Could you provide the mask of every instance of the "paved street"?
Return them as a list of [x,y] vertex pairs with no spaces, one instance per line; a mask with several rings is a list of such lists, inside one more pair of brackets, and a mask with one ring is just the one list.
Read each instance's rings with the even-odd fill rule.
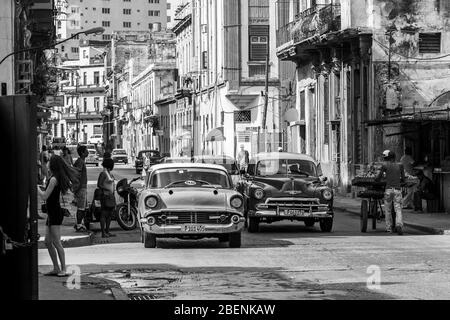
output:
[[[139,232],[125,232],[115,227],[114,231],[119,237],[102,241],[97,239],[94,246],[66,249],[67,264],[80,266],[82,274],[118,282],[129,298],[168,299],[336,299],[449,299],[448,283],[450,279],[449,268],[450,237],[426,235],[408,228],[404,237],[386,235],[381,225],[379,231],[372,231],[364,235],[359,232],[359,217],[346,212],[337,212],[334,230],[331,234],[320,233],[319,228],[306,228],[300,223],[281,222],[271,225],[262,225],[260,234],[243,233],[242,249],[231,249],[215,240],[185,241],[170,239],[159,240],[157,249],[145,249],[139,241]],[[377,290],[367,289],[370,268],[380,267],[381,288]],[[116,178],[130,178],[136,175],[132,168],[119,165],[115,171]],[[46,250],[39,250],[40,272],[49,270],[50,260]],[[94,181],[101,169],[89,168],[89,181]]]

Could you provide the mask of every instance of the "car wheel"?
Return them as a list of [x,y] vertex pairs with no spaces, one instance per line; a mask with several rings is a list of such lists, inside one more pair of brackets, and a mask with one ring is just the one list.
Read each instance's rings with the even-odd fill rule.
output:
[[259,219],[257,218],[249,218],[248,227],[248,231],[251,233],[255,233],[259,231]]
[[156,248],[156,236],[153,234],[152,234],[145,232],[144,235],[144,247],[147,248]]
[[306,227],[313,227],[315,225],[315,221],[313,220],[306,220],[308,221],[304,221]]
[[236,232],[238,233],[231,233],[229,236],[229,244],[230,248],[240,248],[241,246],[241,232]]
[[320,222],[320,227],[322,232],[330,232],[332,231],[333,223],[333,219],[331,218],[327,219],[322,219]]

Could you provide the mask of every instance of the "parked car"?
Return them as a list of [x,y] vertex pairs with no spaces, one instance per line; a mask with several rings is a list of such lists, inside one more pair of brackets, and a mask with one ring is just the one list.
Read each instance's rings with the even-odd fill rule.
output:
[[239,183],[238,190],[242,192],[245,198],[249,232],[258,232],[260,223],[271,223],[283,220],[302,221],[309,227],[313,227],[318,221],[323,232],[332,232],[334,214],[333,209],[333,191],[325,185],[326,179],[322,177],[321,166],[314,159],[306,155],[291,153],[262,153],[250,161],[247,177]]
[[191,163],[192,161],[192,159],[188,157],[165,157],[160,160],[160,164],[177,163]]
[[185,163],[181,164],[162,164],[151,167],[146,178],[146,188],[140,193],[138,213],[140,219],[142,234],[142,241],[146,248],[155,248],[157,244],[157,238],[171,238],[190,239],[217,238],[222,242],[229,242],[230,247],[236,248],[241,246],[241,232],[245,225],[244,210],[244,203],[242,195],[233,189],[231,178],[227,171],[221,166],[204,164]]
[[122,149],[114,149],[112,152],[111,157],[115,164],[116,163],[121,163],[128,164],[128,156],[126,150]]
[[92,164],[97,166],[98,167],[100,163],[99,155],[95,149],[88,149],[88,155],[86,159],[85,160],[86,165],[88,164]]
[[101,134],[96,134],[92,136],[91,136],[88,142],[90,144],[99,145],[97,144],[102,144],[103,142],[103,135]]
[[160,152],[155,150],[144,150],[139,152],[137,157],[135,161],[136,174],[140,174],[142,172],[144,165],[144,154],[149,160],[149,165],[151,166],[157,164],[161,161],[162,158]]
[[56,137],[52,139],[52,142],[51,146],[53,150],[54,149],[60,150],[65,147],[66,147],[66,139],[63,137]]

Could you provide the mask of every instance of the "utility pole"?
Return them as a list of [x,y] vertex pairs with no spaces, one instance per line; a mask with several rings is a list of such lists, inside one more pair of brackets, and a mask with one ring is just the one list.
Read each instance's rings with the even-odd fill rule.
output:
[[264,108],[263,121],[262,125],[264,136],[264,150],[266,153],[267,149],[267,123],[266,125],[267,120],[267,116],[269,100],[269,52],[267,53],[266,62],[266,69],[265,90],[265,101]]

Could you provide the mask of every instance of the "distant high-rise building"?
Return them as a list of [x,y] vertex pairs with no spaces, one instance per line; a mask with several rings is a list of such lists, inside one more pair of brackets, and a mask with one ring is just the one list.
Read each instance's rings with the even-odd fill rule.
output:
[[[105,28],[105,32],[100,35],[90,35],[87,39],[92,40],[109,41],[114,32],[123,31],[159,31],[167,29],[167,20],[168,0],[91,0],[87,1],[79,0],[58,0],[57,6],[59,11],[57,25],[57,37],[60,39],[66,39],[83,30],[97,27],[101,27]],[[70,41],[59,47],[60,56],[64,59],[78,59],[79,42],[78,38]],[[84,38],[80,34],[79,38]]]
[[167,0],[167,27],[170,29],[174,27],[177,23],[178,21],[175,20],[176,18],[177,11],[180,6],[190,1],[191,0]]

